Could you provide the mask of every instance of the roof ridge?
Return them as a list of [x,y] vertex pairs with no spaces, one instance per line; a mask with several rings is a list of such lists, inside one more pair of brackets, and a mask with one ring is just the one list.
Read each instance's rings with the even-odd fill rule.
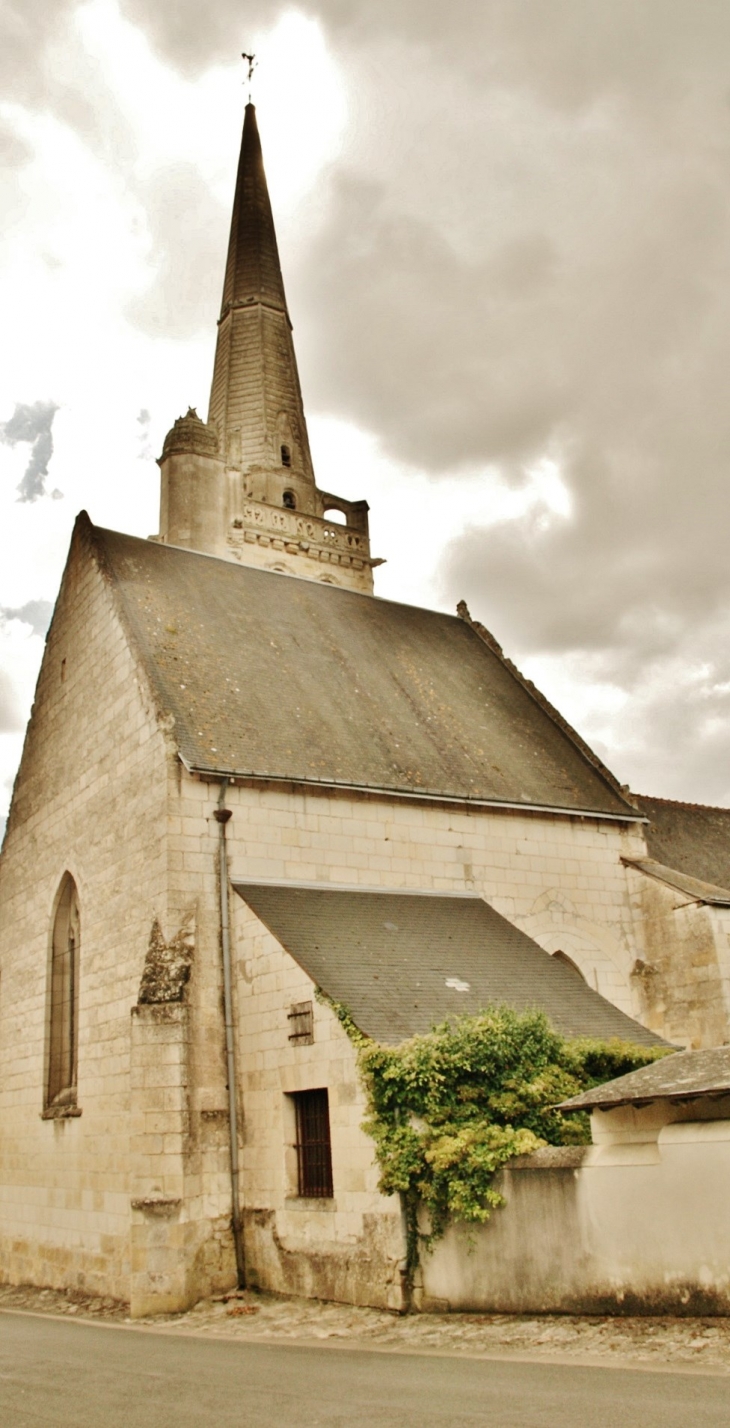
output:
[[656,795],[641,794],[632,792],[632,796],[640,804],[642,799],[676,807],[726,813],[730,815],[730,806],[716,805],[711,805],[676,799],[671,799]]
[[490,631],[480,621],[472,619],[466,601],[460,600],[457,605],[457,615],[470,626],[538,705],[551,719],[565,736],[629,807],[640,812],[628,785],[622,785],[590,746],[531,680],[527,678],[504,652],[502,647]]

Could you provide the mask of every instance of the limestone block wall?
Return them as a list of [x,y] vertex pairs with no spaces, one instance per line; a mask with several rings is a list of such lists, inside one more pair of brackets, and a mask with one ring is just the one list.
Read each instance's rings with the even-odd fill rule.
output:
[[[599,991],[635,1015],[641,1006],[630,975],[640,951],[622,858],[644,853],[642,829],[604,821],[505,811],[473,810],[274,785],[229,786],[225,798],[233,814],[227,829],[231,876],[373,887],[479,892],[550,951],[565,950]],[[335,1266],[353,1262],[367,1242],[379,1260],[378,1283],[391,1285],[401,1246],[397,1214],[373,1195],[372,1151],[359,1130],[362,1102],[340,1103],[333,1089],[333,1115],[343,1116],[337,1134],[352,1135],[359,1146],[353,1164],[360,1179],[336,1194],[337,1216],[293,1205],[284,1188],[286,1097],[301,1087],[285,1081],[296,1070],[332,1087],[356,1086],[354,1072],[342,1064],[352,1051],[339,1026],[322,1007],[316,1009],[319,1041],[294,1053],[287,1041],[285,1007],[312,994],[305,977],[273,941],[255,943],[265,933],[234,895],[231,904],[236,1015],[239,1027],[239,1109],[248,1253],[263,1284],[305,1292],[373,1298],[372,1277],[340,1278]],[[234,1278],[229,1221],[231,1212],[219,938],[218,827],[214,816],[219,789],[170,766],[167,809],[168,926],[180,926],[195,901],[197,921],[195,967],[189,988],[189,1129],[184,1213],[196,1228],[196,1269],[189,1271],[201,1294]],[[320,1242],[326,1251],[321,1270],[290,1247]],[[385,1226],[386,1244],[372,1249],[376,1226]]]
[[721,1045],[730,1037],[730,915],[729,910],[696,903],[685,894],[631,867],[627,871],[640,954],[631,970],[642,1021],[670,1041],[696,1049]]
[[[231,878],[264,878],[373,887],[479,892],[551,951],[564,948],[605,995],[632,1010],[630,972],[637,954],[622,854],[636,857],[643,835],[612,823],[507,812],[474,811],[269,785],[228,787],[225,799],[233,815],[226,828]],[[399,1206],[378,1196],[371,1143],[360,1128],[364,1107],[351,1045],[330,1010],[315,1004],[315,1044],[291,1047],[286,1012],[293,1003],[314,999],[310,981],[235,895],[230,898],[238,1056],[238,1086],[246,1244],[250,1272],[262,1285],[279,1290],[395,1306],[399,1302],[402,1241]],[[196,970],[190,985],[189,1095],[190,1111],[185,1214],[198,1225],[199,1238],[235,1278],[229,1247],[230,1192],[220,978],[217,787],[178,771],[168,785],[168,911],[171,924],[182,921],[194,893],[197,899]],[[335,1175],[335,1206],[303,1205],[291,1192],[291,1096],[294,1091],[324,1086],[330,1091]],[[207,1269],[191,1274],[203,1294],[213,1282]]]
[[[642,826],[504,810],[476,810],[373,796],[270,786],[230,787],[227,797],[234,814],[228,829],[232,876],[329,883],[337,885],[443,891],[476,891],[550,952],[565,951],[594,988],[632,1015],[644,1015],[645,1007],[630,975],[641,950],[622,857],[645,856]],[[184,776],[174,800],[184,825],[177,857],[200,856],[196,839],[202,827],[209,829],[217,788]]]
[[[236,910],[240,1077],[244,1117],[243,1173],[248,1281],[270,1289],[313,1297],[395,1308],[402,1307],[403,1236],[399,1201],[379,1194],[372,1142],[361,1128],[366,1107],[352,1044],[329,1007],[316,1001],[314,984],[241,901]],[[333,1199],[298,1198],[294,1093],[319,1088],[328,1089],[332,1149]],[[312,1003],[313,1044],[291,1043],[288,1016],[292,1004]]]
[[[126,1299],[129,1295],[130,1153],[130,1007],[135,1001],[153,915],[166,919],[165,772],[168,751],[115,613],[109,590],[94,564],[77,543],[71,555],[45,653],[0,864],[0,1274],[6,1281],[77,1287]],[[78,1117],[43,1120],[51,924],[57,888],[67,869],[76,881],[80,904]]]

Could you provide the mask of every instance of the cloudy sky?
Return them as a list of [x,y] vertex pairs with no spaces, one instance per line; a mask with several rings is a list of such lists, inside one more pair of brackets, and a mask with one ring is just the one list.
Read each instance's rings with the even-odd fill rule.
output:
[[94,521],[145,536],[157,529],[158,455],[166,429],[192,403],[205,414],[244,94],[239,51],[253,47],[259,56],[255,91],[319,483],[370,503],[379,595],[452,610],[461,597],[613,767],[638,792],[730,804],[730,401],[730,6],[723,0],[310,0],[291,7],[272,0],[175,0],[4,0],[0,56],[0,312],[0,819],[7,806],[50,613],[76,511],[85,506]]

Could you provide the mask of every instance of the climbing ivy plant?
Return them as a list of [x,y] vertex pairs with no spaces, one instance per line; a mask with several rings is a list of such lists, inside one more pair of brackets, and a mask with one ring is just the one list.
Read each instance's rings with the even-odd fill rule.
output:
[[[569,1040],[556,1033],[542,1011],[516,1012],[505,1006],[492,1006],[476,1016],[461,1017],[395,1046],[383,1046],[362,1035],[345,1006],[328,1002],[356,1045],[368,1106],[364,1128],[374,1140],[382,1193],[401,1195],[406,1217],[408,1250],[407,1279],[411,1284],[422,1244],[430,1247],[452,1221],[481,1224],[504,1200],[493,1184],[495,1174],[513,1157],[545,1146],[589,1143],[589,1117],[582,1113],[566,1115],[555,1109],[557,1103],[601,1083],[638,1068],[666,1053],[664,1048],[649,1048],[619,1041]],[[428,1233],[419,1231],[420,1207],[427,1211]]]

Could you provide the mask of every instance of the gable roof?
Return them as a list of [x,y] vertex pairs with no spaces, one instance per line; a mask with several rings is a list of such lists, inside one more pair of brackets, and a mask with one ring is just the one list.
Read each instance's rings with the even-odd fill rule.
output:
[[574,970],[555,959],[479,897],[364,891],[236,881],[235,890],[302,968],[328,996],[346,1006],[360,1030],[380,1043],[396,1043],[459,1014],[473,1015],[491,1004],[506,1004],[519,1011],[536,1008],[545,1011],[556,1030],[569,1037],[617,1038],[645,1045],[667,1044],[591,989]]
[[721,890],[730,890],[730,808],[713,807],[638,795],[634,799],[650,821],[645,830],[648,851],[651,857],[660,863]]
[[730,1092],[730,1046],[677,1053],[580,1094],[563,1103],[561,1109],[608,1109],[627,1104],[644,1104],[658,1099],[683,1100],[703,1095],[723,1095]]
[[407,795],[581,812],[628,820],[641,817],[502,658],[462,619],[95,528],[84,514],[78,520],[119,600],[124,617],[165,713],[174,717],[174,733],[182,759],[190,769],[206,775],[283,780]]

